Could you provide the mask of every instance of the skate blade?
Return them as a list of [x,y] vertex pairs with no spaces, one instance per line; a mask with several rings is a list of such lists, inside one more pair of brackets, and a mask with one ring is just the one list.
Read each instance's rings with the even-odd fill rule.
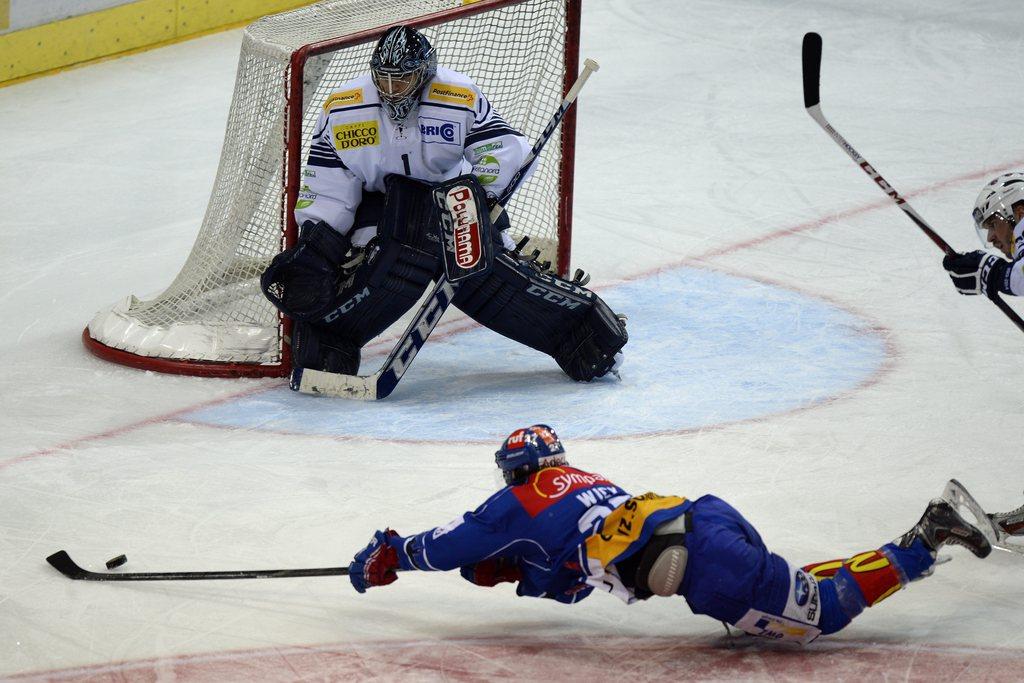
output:
[[951,479],[946,486],[942,498],[949,502],[964,519],[978,528],[990,543],[994,550],[1024,555],[1024,537],[1017,537],[1009,536],[995,525],[981,506],[959,481],[955,479]]

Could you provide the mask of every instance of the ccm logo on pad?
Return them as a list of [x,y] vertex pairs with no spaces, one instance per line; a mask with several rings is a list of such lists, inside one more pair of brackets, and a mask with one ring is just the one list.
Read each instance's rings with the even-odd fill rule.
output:
[[453,218],[453,225],[455,260],[459,266],[466,269],[474,267],[480,260],[483,252],[479,218],[471,189],[464,186],[456,186],[448,190],[445,200],[447,209]]

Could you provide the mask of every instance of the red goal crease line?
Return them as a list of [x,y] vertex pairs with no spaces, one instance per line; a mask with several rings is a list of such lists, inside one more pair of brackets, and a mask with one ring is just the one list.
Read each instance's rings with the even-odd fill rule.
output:
[[[706,252],[643,271],[618,281],[625,282],[641,279],[659,272],[711,259],[754,247],[779,239],[796,235],[837,222],[841,220],[891,206],[891,201],[885,199],[875,201],[819,218],[776,230],[757,237],[714,248]],[[116,437],[140,428],[171,421],[183,414],[276,388],[281,385],[276,382],[270,386],[264,384],[258,387],[246,389],[214,400],[198,402],[189,406],[122,426],[75,438],[55,446],[36,450],[0,463],[0,470],[21,462],[70,450],[91,442]],[[925,195],[967,181],[983,179],[1007,169],[1024,166],[1024,158],[933,183],[921,189],[913,189],[906,193],[908,197]],[[444,323],[445,329],[435,336],[443,338],[474,328],[476,323],[460,319]],[[369,349],[387,347],[395,338],[387,338],[372,342]],[[602,290],[616,283],[610,283],[594,289]]]

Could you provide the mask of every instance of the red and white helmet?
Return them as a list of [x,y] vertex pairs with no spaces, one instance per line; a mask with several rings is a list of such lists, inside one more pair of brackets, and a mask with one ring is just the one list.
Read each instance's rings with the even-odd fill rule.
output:
[[1011,172],[1000,175],[985,185],[979,194],[972,213],[976,229],[983,246],[988,247],[985,223],[994,216],[999,216],[1008,222],[1012,229],[1016,224],[1013,207],[1016,203],[1024,202],[1024,172]]

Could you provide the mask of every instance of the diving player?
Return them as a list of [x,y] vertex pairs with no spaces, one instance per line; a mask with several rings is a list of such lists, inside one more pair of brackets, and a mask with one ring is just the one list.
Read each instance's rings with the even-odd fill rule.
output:
[[752,525],[723,500],[709,494],[694,500],[650,493],[634,496],[601,475],[570,467],[556,433],[544,424],[513,431],[495,455],[507,485],[475,509],[447,524],[405,537],[390,529],[376,532],[368,546],[357,553],[349,568],[350,579],[357,592],[396,581],[398,570],[459,570],[464,578],[482,587],[515,581],[517,594],[575,604],[595,590],[611,593],[630,603],[656,596],[682,595],[694,613],[707,615],[755,635],[804,643],[843,628],[867,606],[873,606],[911,582],[931,573],[938,548],[950,543],[963,545],[978,557],[986,557],[993,549],[983,533],[963,519],[948,501],[931,500],[918,524],[889,544],[844,558],[797,567],[769,551]]
[[[491,208],[532,150],[529,142],[500,116],[470,77],[437,65],[436,52],[422,32],[396,25],[382,36],[372,54],[370,73],[343,84],[325,100],[313,136],[295,216],[301,229],[297,245],[279,254],[261,277],[262,290],[274,305],[293,320],[292,350],[294,366],[351,375],[359,369],[361,348],[411,308],[442,268],[440,239],[431,213],[433,184],[470,174]],[[624,316],[617,316],[601,298],[584,286],[588,279],[580,270],[571,282],[549,272],[534,259],[521,256],[507,233],[508,219],[504,212],[492,228],[488,219],[478,239],[493,243],[496,251],[488,268],[462,281],[452,303],[483,326],[551,356],[573,380],[588,382],[618,368],[627,339]]]
[[984,186],[978,197],[972,214],[979,237],[983,245],[990,244],[1005,255],[1004,259],[982,250],[978,250],[961,254],[947,254],[943,260],[943,266],[948,272],[958,292],[965,295],[984,295],[991,298],[1001,293],[1017,296],[1024,295],[1024,223],[1020,223],[1024,215],[1024,172],[1011,172],[999,176]]

